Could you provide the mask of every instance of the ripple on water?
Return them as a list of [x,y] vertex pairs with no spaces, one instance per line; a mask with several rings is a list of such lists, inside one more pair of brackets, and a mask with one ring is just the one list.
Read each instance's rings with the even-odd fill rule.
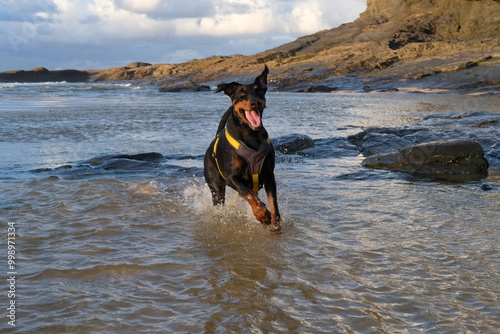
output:
[[[283,215],[283,231],[275,235],[256,221],[248,205],[229,189],[226,207],[213,208],[202,174],[202,154],[214,131],[205,124],[217,124],[227,97],[214,94],[202,95],[208,101],[206,107],[192,106],[192,95],[156,95],[145,90],[134,93],[134,99],[106,95],[105,102],[94,94],[91,102],[82,97],[46,112],[40,105],[27,112],[21,108],[3,115],[8,119],[0,125],[12,138],[3,137],[1,146],[20,154],[5,159],[16,162],[2,175],[0,206],[8,219],[16,222],[19,247],[19,325],[23,332],[42,333],[214,332],[297,333],[494,333],[500,325],[498,302],[498,176],[494,170],[486,180],[493,190],[481,191],[479,182],[446,183],[404,177],[391,172],[368,170],[360,166],[361,157],[343,148],[324,149],[332,155],[281,157],[276,167],[280,207]],[[463,101],[458,97],[410,97],[403,95],[351,94],[297,95],[280,93],[273,96],[265,126],[276,136],[303,132],[332,145],[341,143],[337,138],[355,133],[365,126],[404,126],[428,115],[428,106],[444,106],[438,113],[471,107],[472,100]],[[107,154],[153,152],[162,152],[167,161],[152,168],[126,170],[80,167],[80,161]],[[424,116],[414,106],[428,101]],[[36,173],[23,171],[47,167],[53,168]],[[70,163],[74,169],[52,169]],[[200,140],[185,140],[187,132]],[[481,103],[480,110],[495,105]],[[39,116],[33,125],[33,112]]]

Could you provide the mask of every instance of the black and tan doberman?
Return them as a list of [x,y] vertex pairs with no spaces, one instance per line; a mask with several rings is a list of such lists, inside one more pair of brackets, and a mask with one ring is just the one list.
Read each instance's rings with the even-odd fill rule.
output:
[[[264,70],[255,80],[252,84],[245,85],[236,82],[226,83],[218,85],[217,93],[222,91],[231,98],[232,104],[223,116],[218,127],[217,135],[208,148],[204,160],[204,175],[212,194],[213,205],[223,205],[225,200],[225,189],[227,185],[234,189],[248,201],[257,220],[268,225],[271,231],[277,231],[281,229],[274,172],[275,162],[275,153],[266,130],[262,123],[262,116],[266,103],[265,94],[267,90],[267,76],[269,71],[266,65]],[[258,198],[257,193],[264,185],[271,211],[266,208],[264,203]]]

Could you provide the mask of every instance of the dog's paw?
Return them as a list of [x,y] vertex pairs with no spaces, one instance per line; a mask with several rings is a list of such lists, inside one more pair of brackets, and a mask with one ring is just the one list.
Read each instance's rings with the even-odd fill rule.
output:
[[262,224],[269,225],[271,224],[271,213],[264,207],[258,207],[259,211],[255,212],[254,213],[258,221],[260,221]]
[[271,222],[269,226],[269,230],[272,232],[277,232],[281,230],[280,218],[279,215],[272,215],[272,217]]
[[281,226],[278,222],[278,224],[270,224],[269,227],[269,231],[272,232],[280,232],[281,230]]

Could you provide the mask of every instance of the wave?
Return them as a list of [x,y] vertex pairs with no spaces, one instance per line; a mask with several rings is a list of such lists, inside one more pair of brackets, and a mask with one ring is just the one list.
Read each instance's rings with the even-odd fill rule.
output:
[[33,87],[52,86],[57,86],[69,84],[65,81],[61,81],[59,82],[6,82],[0,83],[0,89],[8,88],[23,87],[30,87],[35,86]]
[[144,86],[138,86],[131,83],[85,83],[85,84],[78,86],[71,87],[70,90],[75,91],[105,91],[126,90],[139,90],[144,89]]
[[146,88],[143,86],[139,86],[132,83],[94,83],[69,83],[65,81],[58,82],[10,82],[0,83],[0,90],[8,90],[16,87],[16,92],[20,89],[28,89],[38,91],[42,91],[60,89],[64,91],[83,92],[98,92],[103,91],[126,90],[140,90]]

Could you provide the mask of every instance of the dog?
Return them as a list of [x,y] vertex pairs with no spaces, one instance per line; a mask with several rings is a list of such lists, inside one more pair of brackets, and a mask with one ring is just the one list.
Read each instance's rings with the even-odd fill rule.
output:
[[[204,176],[212,195],[213,206],[224,205],[226,185],[237,191],[250,205],[257,220],[269,226],[270,231],[277,231],[281,229],[274,170],[275,166],[275,153],[267,132],[262,123],[263,111],[266,107],[267,77],[269,70],[266,64],[262,73],[257,76],[252,84],[242,84],[235,82],[219,84],[216,92],[223,92],[231,98],[232,104],[222,117],[218,127],[216,137],[209,146],[204,157]],[[263,186],[267,194],[270,212],[257,195]]]

